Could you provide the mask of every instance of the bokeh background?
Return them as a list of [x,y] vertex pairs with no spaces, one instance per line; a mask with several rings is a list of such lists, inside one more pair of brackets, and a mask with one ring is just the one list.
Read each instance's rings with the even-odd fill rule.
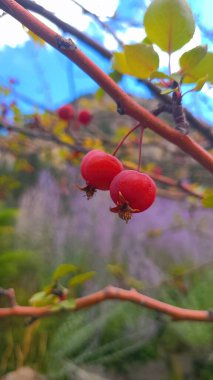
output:
[[[182,307],[197,309],[211,309],[213,288],[213,255],[212,240],[213,218],[212,209],[203,207],[199,199],[159,183],[159,193],[153,207],[140,215],[136,215],[127,225],[114,214],[109,212],[112,202],[108,194],[100,191],[89,202],[75,186],[84,184],[79,172],[79,164],[83,154],[49,141],[11,134],[0,128],[0,288],[15,287],[18,303],[27,305],[30,297],[50,283],[53,271],[62,263],[72,263],[85,271],[96,271],[95,277],[74,289],[74,297],[93,292],[109,284],[129,289],[134,288],[158,299]],[[16,319],[0,320],[0,377],[14,370],[18,379],[24,379],[24,370],[27,378],[69,380],[110,380],[117,379],[136,380],[155,379],[182,380],[186,379],[213,380],[213,324],[172,321],[167,317],[133,304],[109,301],[104,304],[80,312],[34,321]],[[110,151],[133,124],[131,118],[119,116],[113,103],[86,74],[53,49],[40,43],[9,16],[3,15],[0,20],[1,39],[0,74],[0,93],[1,119],[31,128],[36,115],[49,134],[53,131],[58,137],[68,127],[58,119],[55,112],[61,104],[72,103],[76,111],[86,107],[93,115],[92,124],[74,129],[74,136],[63,136],[63,143],[71,143],[77,138],[87,149],[100,148]],[[195,190],[201,193],[212,186],[212,177],[204,169],[173,146],[147,130],[144,137],[142,168],[153,174],[161,174],[192,185]],[[126,1],[78,1],[98,16],[100,20],[110,27],[124,43],[141,41],[144,36],[142,20],[149,1]],[[110,51],[118,50],[118,44],[111,34],[91,16],[70,0],[60,2],[47,0],[37,2],[54,13],[60,18],[94,39]],[[211,52],[212,47],[211,12],[211,0],[189,2],[197,24],[195,37],[190,47],[207,43]],[[212,115],[212,89],[205,85],[202,92],[186,96],[183,105],[206,125],[210,126]],[[123,77],[119,85],[148,109],[154,109],[158,102],[150,88],[133,78]],[[80,48],[107,73],[111,73],[111,62],[86,44],[74,37]],[[137,136],[132,135],[121,151],[119,157],[131,164],[137,163]],[[202,145],[209,148],[208,143],[192,126],[191,134]],[[167,57],[161,53],[161,67],[167,67]],[[173,68],[177,66],[179,51],[172,60]],[[0,307],[6,306],[6,301],[1,298]],[[161,116],[172,124],[171,117]]]

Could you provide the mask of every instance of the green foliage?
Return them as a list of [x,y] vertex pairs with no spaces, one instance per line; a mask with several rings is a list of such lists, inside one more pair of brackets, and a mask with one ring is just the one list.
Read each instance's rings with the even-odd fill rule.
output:
[[183,83],[194,83],[203,78],[207,75],[207,81],[211,83],[213,83],[213,53],[208,51],[205,55],[196,66],[185,73],[183,81]]
[[[207,269],[205,270],[199,272],[201,273],[196,272],[191,274],[189,279],[186,282],[188,285],[183,294],[181,287],[177,287],[172,289],[167,289],[164,293],[162,292],[164,301],[177,306],[184,308],[198,310],[208,310],[210,305],[210,301],[213,296],[213,275],[212,269]],[[193,322],[187,321],[183,321],[180,323],[175,323],[169,326],[185,344],[190,347],[194,349],[201,346],[206,348],[212,344],[212,325],[207,323]]]
[[87,272],[76,275],[70,279],[68,284],[69,284],[70,287],[76,286],[82,284],[87,281],[94,277],[96,273],[97,272],[92,271],[91,272]]
[[[48,373],[52,379],[61,379],[67,375],[72,368],[74,378],[83,364],[102,365],[106,367],[121,368],[129,367],[125,360],[127,358],[133,362],[138,359],[144,361],[147,359],[146,354],[146,348],[147,340],[145,330],[139,331],[131,328],[132,322],[138,323],[140,313],[135,305],[126,305],[114,306],[106,311],[104,307],[96,307],[95,311],[84,311],[73,314],[66,319],[55,333],[51,341],[49,355],[50,359]],[[155,356],[157,352],[151,354],[149,346],[149,354]]]
[[118,71],[123,74],[127,74],[143,79],[150,77],[151,73],[157,70],[159,65],[159,57],[153,48],[153,46],[148,44],[142,43],[137,43],[139,44],[127,45],[124,46],[124,52],[114,53],[112,66]]
[[134,72],[130,69],[127,63],[125,52],[115,52],[113,55],[112,63],[112,67],[116,70],[122,74],[133,75],[134,77]]
[[204,58],[207,53],[207,45],[201,45],[203,46],[198,46],[186,52],[180,57],[179,62],[182,72],[185,73],[192,71],[190,70],[192,69],[198,65],[200,61]]
[[33,306],[40,307],[50,305],[57,303],[58,303],[58,297],[52,294],[48,294],[48,293],[44,291],[41,291],[36,293],[30,298],[29,303]]
[[17,215],[17,209],[13,208],[6,208],[1,210],[0,211],[0,227],[6,226],[10,226],[14,222]]
[[126,58],[127,64],[131,71],[134,75],[135,76],[142,79],[150,77],[150,74],[154,71],[158,69],[159,63],[159,58],[158,54],[154,50],[152,45],[148,45],[143,43],[138,43],[140,44],[129,45],[125,45],[124,50],[124,51]]
[[75,272],[78,270],[77,266],[76,266],[72,264],[62,264],[57,267],[52,276],[53,281],[56,281],[70,273]]
[[153,43],[158,45],[162,49],[170,54],[175,51],[179,49],[187,43],[192,37],[194,33],[195,27],[193,16],[190,8],[185,0],[154,0],[150,5],[146,11],[144,18],[144,24],[146,32],[148,37]]
[[[32,287],[36,281],[38,275],[37,271],[39,270],[40,265],[40,261],[38,256],[34,253],[30,251],[16,250],[5,252],[0,254],[0,272],[1,286],[6,288],[9,287],[18,287],[26,285],[26,290],[29,291]],[[27,282],[31,275],[31,281],[29,285],[27,285]]]

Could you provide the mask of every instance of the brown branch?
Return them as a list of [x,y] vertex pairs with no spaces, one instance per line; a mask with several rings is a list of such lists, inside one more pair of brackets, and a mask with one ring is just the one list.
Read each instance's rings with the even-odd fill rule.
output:
[[179,132],[173,129],[163,121],[157,118],[148,111],[138,104],[132,99],[107,75],[81,51],[79,50],[71,40],[67,40],[56,33],[37,19],[15,1],[13,0],[0,0],[0,4],[1,8],[22,23],[40,37],[74,62],[109,94],[119,106],[119,110],[128,115],[133,117],[144,125],[144,127],[148,127],[161,136],[170,142],[176,145],[193,158],[209,171],[213,173],[213,156],[206,151],[188,136],[183,135]]
[[6,318],[12,316],[28,317],[39,318],[52,315],[61,312],[71,312],[76,311],[96,305],[107,300],[113,300],[128,301],[156,311],[170,316],[174,320],[189,320],[194,321],[213,322],[213,312],[210,310],[195,310],[178,307],[162,302],[138,292],[135,289],[127,290],[111,286],[109,286],[92,294],[76,299],[75,307],[68,310],[58,310],[60,311],[51,310],[52,306],[51,305],[43,307],[25,306],[16,305],[6,308],[0,308],[0,318]]
[[25,8],[30,10],[45,17],[47,19],[52,22],[60,28],[61,30],[74,36],[86,44],[91,47],[97,52],[98,52],[103,56],[108,59],[111,59],[111,53],[91,38],[87,36],[86,35],[69,24],[61,20],[51,12],[47,10],[41,6],[32,1],[28,0],[17,0],[17,2]]
[[[62,21],[50,12],[34,2],[30,0],[17,0],[18,3],[27,9],[31,10],[43,16],[54,23],[56,25],[63,31],[71,34],[91,47],[97,52],[101,54],[104,58],[111,59],[112,57],[112,53],[89,37],[75,28],[66,23]],[[213,146],[213,133],[212,128],[203,122],[193,116],[191,112],[186,109],[184,109],[187,119],[192,125],[194,129],[198,131],[210,142],[211,146]],[[139,80],[142,82],[151,90],[153,94],[159,98],[162,102],[171,106],[172,102],[171,97],[167,95],[162,95],[160,89],[148,80]]]

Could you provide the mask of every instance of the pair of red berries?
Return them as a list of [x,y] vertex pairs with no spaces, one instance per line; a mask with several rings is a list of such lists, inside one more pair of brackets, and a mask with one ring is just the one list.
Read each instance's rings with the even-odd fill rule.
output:
[[132,214],[144,211],[150,207],[155,200],[156,192],[156,186],[153,180],[148,175],[135,170],[125,170],[122,164],[115,156],[106,153],[100,150],[92,150],[84,156],[80,168],[82,176],[86,181],[87,185],[82,190],[86,191],[89,200],[97,189],[102,190],[109,190],[112,200],[117,205],[109,210],[118,214],[121,218],[127,222],[132,216]]
[[[58,116],[63,120],[68,121],[74,120],[75,118],[75,111],[72,105],[68,104],[60,107],[57,111]],[[77,120],[80,124],[87,125],[91,122],[92,118],[92,115],[90,111],[85,109],[81,109],[77,115]]]

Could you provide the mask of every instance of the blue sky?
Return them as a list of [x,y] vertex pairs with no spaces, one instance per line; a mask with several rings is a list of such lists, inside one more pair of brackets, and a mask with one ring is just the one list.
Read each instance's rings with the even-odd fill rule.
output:
[[[60,53],[49,47],[39,47],[32,43],[21,26],[15,23],[13,37],[4,38],[6,45],[1,42],[1,46],[0,65],[1,69],[0,78],[0,84],[5,85],[10,77],[14,78],[18,80],[18,85],[15,87],[17,91],[31,99],[34,104],[40,104],[48,108],[53,110],[62,104],[72,100],[77,97],[85,94],[94,93],[98,87],[91,79],[76,66],[70,62]],[[185,105],[197,116],[210,123],[213,115],[212,99],[207,87],[204,92],[186,96],[184,100]],[[82,15],[80,8],[75,8],[76,16],[73,16],[75,27],[77,23],[81,29],[86,29],[86,32],[110,49],[116,48],[116,44],[112,37],[104,32],[100,27],[96,25],[92,19]],[[212,0],[188,0],[190,5],[196,18],[201,26],[204,25],[206,29],[211,29],[213,4]],[[142,19],[144,10],[140,0],[125,1],[120,1],[117,12],[117,16],[124,21],[131,19],[136,23],[140,23]],[[139,96],[150,98],[151,94],[134,79],[126,77],[121,84],[125,90]],[[94,61],[106,72],[111,72],[111,63],[105,59],[84,44],[78,41],[78,46]],[[118,34],[125,42],[141,40],[143,29],[127,28],[122,28]],[[100,12],[103,20],[105,19],[103,11],[103,7],[100,7],[100,1],[93,0],[93,11]],[[202,34],[197,29],[198,37],[201,43],[208,43],[211,52],[213,43],[210,39],[204,39]],[[24,102],[19,101],[19,106],[26,112],[33,112],[32,106]],[[110,8],[110,0],[106,11],[106,16],[115,10],[117,0],[112,0],[111,9]],[[5,15],[0,21],[0,32],[1,30],[1,23],[10,23],[12,19]],[[15,28],[19,28],[21,37],[17,43],[14,38],[18,33]],[[66,21],[68,17],[71,23],[73,19],[63,14],[56,14]],[[53,0],[49,6],[50,11],[52,6],[59,2]],[[82,4],[89,6],[91,1],[86,2],[82,0]],[[48,0],[40,2],[45,6]],[[111,26],[115,28],[115,23],[111,22]],[[95,9],[95,3],[99,4]],[[149,0],[143,3],[148,4]],[[1,96],[0,101],[4,101]]]

